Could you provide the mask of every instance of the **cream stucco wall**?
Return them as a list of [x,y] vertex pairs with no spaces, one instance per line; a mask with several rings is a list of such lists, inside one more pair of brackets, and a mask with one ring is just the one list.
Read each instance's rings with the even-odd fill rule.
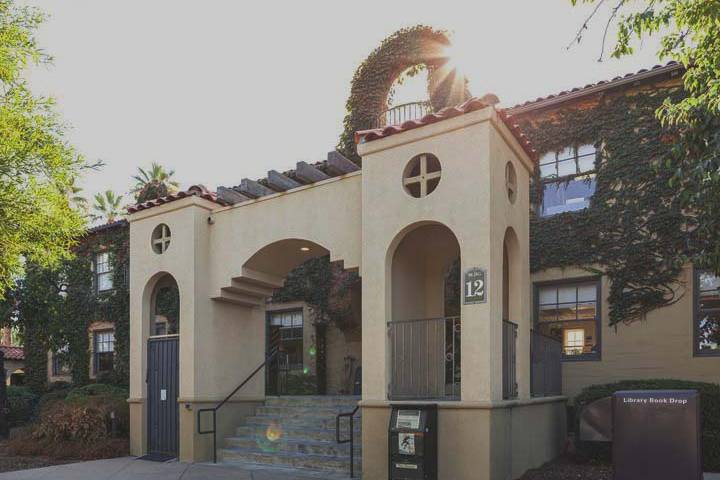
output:
[[[680,279],[683,285],[679,291],[684,293],[681,299],[673,305],[650,312],[645,320],[626,325],[609,326],[608,305],[609,280],[604,276],[601,281],[601,360],[569,361],[563,363],[563,393],[570,398],[574,397],[584,388],[591,385],[634,379],[669,378],[720,383],[720,356],[694,356],[693,345],[693,268],[689,266],[683,269]],[[578,268],[556,268],[532,274],[532,282],[550,281],[588,277],[588,272]]]
[[[253,255],[268,245],[287,239],[307,240],[330,252],[331,260],[342,260],[347,268],[360,267],[360,204],[361,189],[360,175],[355,173],[230,207],[224,207],[196,197],[189,197],[130,216],[131,375],[130,386],[131,418],[135,427],[131,433],[131,451],[135,454],[143,453],[147,447],[146,418],[145,401],[147,397],[145,378],[151,299],[155,285],[166,274],[172,275],[178,285],[180,297],[180,419],[180,430],[184,436],[195,431],[192,412],[204,405],[218,402],[258,366],[263,361],[265,352],[265,313],[263,305],[252,307],[214,300],[224,287],[231,286],[234,279],[247,277],[244,266]],[[289,271],[288,257],[298,264],[305,259],[297,250],[291,255],[275,250],[268,258],[253,264],[267,266],[267,272],[253,272],[254,277],[275,280],[278,265]],[[181,435],[180,460],[205,460],[211,436],[195,436],[187,442]],[[161,223],[168,224],[172,237],[170,247],[163,255],[153,252],[150,242],[152,230]],[[237,401],[254,402],[264,398],[264,374],[259,374],[233,398]],[[273,255],[277,256],[278,262],[273,263]]]
[[[396,248],[408,232],[420,225],[439,224],[446,226],[456,237],[460,247],[461,269],[477,266],[488,270],[488,303],[462,306],[462,399],[469,401],[489,401],[502,399],[502,301],[502,249],[507,227],[513,226],[520,243],[519,254],[521,264],[529,264],[528,222],[529,190],[520,188],[514,204],[509,203],[505,190],[505,163],[511,160],[518,175],[518,185],[528,185],[532,165],[492,109],[488,108],[401,134],[359,145],[358,150],[363,157],[362,227],[363,231],[363,400],[386,400],[389,370],[386,341],[367,341],[386,337],[386,322],[392,317],[392,262]],[[409,160],[422,153],[433,153],[442,165],[442,177],[435,191],[423,198],[413,198],[402,189],[402,174]],[[522,395],[528,395],[529,356],[519,359],[519,380]],[[516,295],[529,298],[529,286],[518,283]],[[519,337],[518,352],[524,352],[523,344],[529,345],[529,337]]]

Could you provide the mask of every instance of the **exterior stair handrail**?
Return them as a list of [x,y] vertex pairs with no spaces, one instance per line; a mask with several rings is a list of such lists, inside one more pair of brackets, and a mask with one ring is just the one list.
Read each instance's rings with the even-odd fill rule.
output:
[[[343,444],[350,443],[350,478],[354,478],[354,416],[360,408],[358,404],[352,412],[339,413],[336,417],[336,442],[339,444]],[[340,419],[343,417],[348,417],[349,421],[350,433],[349,438],[343,439],[340,438]]]
[[[251,380],[254,378],[257,373],[273,361],[279,352],[281,348],[274,348],[266,357],[264,361],[249,375],[229,394],[220,402],[214,407],[199,409],[197,412],[197,430],[199,435],[209,434],[213,434],[213,463],[217,463],[217,411],[222,407],[240,390]],[[201,415],[207,412],[212,412],[212,430],[203,430],[201,426]]]

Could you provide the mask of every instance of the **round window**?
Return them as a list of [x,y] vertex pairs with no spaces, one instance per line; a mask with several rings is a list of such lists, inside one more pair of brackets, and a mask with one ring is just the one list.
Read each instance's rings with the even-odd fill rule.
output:
[[517,178],[515,169],[512,163],[508,162],[505,169],[505,180],[506,188],[508,199],[511,203],[514,203],[517,195]]
[[151,245],[154,252],[160,254],[166,252],[169,247],[171,240],[171,233],[169,227],[165,224],[160,224],[155,227],[152,233],[151,240]]
[[422,198],[433,192],[437,187],[441,178],[441,166],[439,160],[434,155],[427,153],[423,153],[412,158],[408,163],[403,172],[403,187],[407,193],[416,198]]

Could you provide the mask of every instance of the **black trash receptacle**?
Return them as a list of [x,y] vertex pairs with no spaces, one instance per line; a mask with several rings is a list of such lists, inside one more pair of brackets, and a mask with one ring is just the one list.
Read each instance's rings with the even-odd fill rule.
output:
[[427,404],[425,405],[392,405],[389,429],[389,480],[437,480],[437,466],[438,462],[437,445],[437,404]]

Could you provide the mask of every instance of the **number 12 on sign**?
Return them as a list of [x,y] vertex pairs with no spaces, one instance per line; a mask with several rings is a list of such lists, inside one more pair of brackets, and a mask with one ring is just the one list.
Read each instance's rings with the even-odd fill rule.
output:
[[464,304],[471,304],[484,303],[487,301],[486,292],[486,271],[483,269],[478,267],[474,267],[466,270],[464,277]]

